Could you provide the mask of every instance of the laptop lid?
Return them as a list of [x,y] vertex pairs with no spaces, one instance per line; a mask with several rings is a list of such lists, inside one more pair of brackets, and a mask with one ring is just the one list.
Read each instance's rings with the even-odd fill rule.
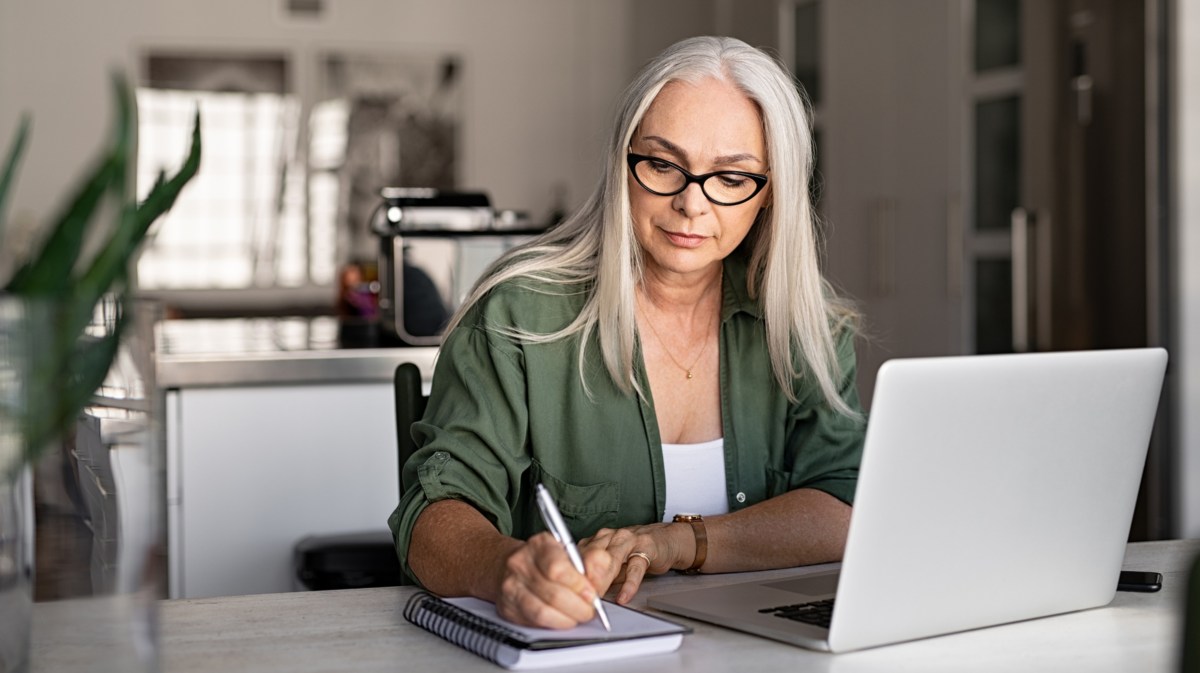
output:
[[712,588],[712,602],[701,596],[651,598],[649,605],[803,645],[845,651],[1105,605],[1113,599],[1167,360],[1163,349],[1126,350],[892,360],[878,374],[851,524],[826,642],[812,642],[812,626],[795,623],[792,636],[782,633],[788,620],[763,618],[754,605],[738,605],[741,617],[730,618],[728,597],[736,595],[738,604],[753,596],[777,605],[781,599],[779,579],[763,583],[760,590]]

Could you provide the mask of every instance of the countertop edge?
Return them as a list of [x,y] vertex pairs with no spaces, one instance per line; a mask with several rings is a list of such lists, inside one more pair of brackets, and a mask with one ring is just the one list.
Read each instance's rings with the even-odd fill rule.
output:
[[425,381],[431,380],[438,347],[411,347],[407,348],[365,348],[361,349],[288,351],[247,354],[183,355],[159,354],[157,361],[157,383],[160,388],[169,389],[277,385],[382,382],[392,382],[395,368],[400,364],[410,362],[417,365]]

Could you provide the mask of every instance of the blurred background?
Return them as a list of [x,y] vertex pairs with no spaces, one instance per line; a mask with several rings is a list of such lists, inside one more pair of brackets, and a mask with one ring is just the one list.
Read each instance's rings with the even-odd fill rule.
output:
[[[1134,540],[1200,536],[1200,425],[1190,412],[1200,406],[1200,269],[1200,228],[1200,7],[1185,0],[266,0],[113,0],[103,3],[0,1],[0,138],[7,140],[23,110],[34,117],[34,133],[11,212],[27,245],[97,147],[109,124],[108,71],[123,67],[139,84],[139,185],[145,190],[158,169],[181,161],[194,108],[203,109],[204,161],[200,175],[160,224],[137,269],[142,294],[161,300],[180,319],[332,316],[344,270],[360,263],[374,279],[380,242],[370,225],[383,186],[486,192],[498,213],[528,229],[551,225],[584,200],[601,172],[600,156],[618,93],[644,61],[678,39],[697,34],[728,34],[775,52],[792,69],[813,105],[819,161],[814,193],[824,222],[826,275],[866,314],[867,335],[860,348],[859,389],[869,401],[877,366],[892,357],[1148,346],[1167,346],[1172,360],[1133,530]],[[173,585],[176,596],[231,591]],[[176,447],[176,470],[188,470]]]

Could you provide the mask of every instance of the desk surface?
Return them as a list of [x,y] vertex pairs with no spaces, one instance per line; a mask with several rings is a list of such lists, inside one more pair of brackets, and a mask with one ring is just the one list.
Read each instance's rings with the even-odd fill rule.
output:
[[[871,671],[1176,671],[1187,566],[1200,552],[1200,540],[1130,544],[1125,559],[1126,569],[1162,571],[1164,590],[1154,594],[1119,593],[1108,607],[840,655],[814,652],[703,623],[678,618],[696,628],[677,652],[619,662],[621,672],[652,671],[656,673],[739,670],[864,672]],[[162,669],[167,673],[288,672],[496,671],[501,669],[404,621],[402,608],[413,587],[271,594],[161,602]],[[77,624],[81,601],[35,605],[32,673],[86,671],[86,633],[54,627],[69,619]],[[634,605],[642,607],[648,594],[794,573],[786,570],[732,575],[694,576],[666,575],[649,580]],[[614,671],[614,663],[577,665],[565,670],[583,673]]]

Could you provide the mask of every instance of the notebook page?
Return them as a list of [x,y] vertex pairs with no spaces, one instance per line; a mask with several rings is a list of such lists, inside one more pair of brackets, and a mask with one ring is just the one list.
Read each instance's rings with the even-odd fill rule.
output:
[[489,621],[496,622],[517,633],[529,643],[555,643],[564,645],[570,643],[599,642],[609,640],[619,640],[677,633],[686,633],[689,629],[681,625],[606,601],[605,605],[612,627],[612,632],[606,632],[598,618],[566,630],[536,628],[517,625],[505,620],[497,614],[494,604],[475,598],[461,597],[442,599],[447,602]]

